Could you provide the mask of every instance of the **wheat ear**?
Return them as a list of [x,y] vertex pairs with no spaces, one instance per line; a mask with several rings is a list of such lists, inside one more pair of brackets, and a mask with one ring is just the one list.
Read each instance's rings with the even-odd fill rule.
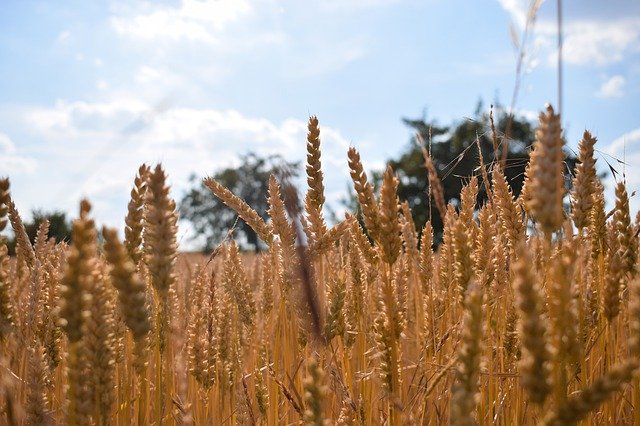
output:
[[211,191],[218,198],[226,205],[235,211],[256,233],[265,243],[270,244],[272,240],[272,233],[270,228],[255,210],[250,207],[247,203],[238,197],[213,178],[205,178],[204,183]]
[[324,417],[323,402],[328,392],[327,387],[323,384],[324,378],[324,372],[320,366],[316,355],[312,355],[307,362],[308,375],[304,382],[305,398],[306,409],[304,413],[305,424],[317,426],[324,426],[325,422]]
[[422,147],[422,151],[425,165],[428,175],[428,181],[431,195],[435,201],[436,207],[444,224],[446,217],[446,204],[444,196],[444,190],[441,182],[438,176],[436,168],[430,155],[429,155],[424,147]]
[[479,397],[479,382],[482,333],[482,303],[483,296],[480,288],[475,282],[468,285],[464,304],[465,308],[462,326],[462,343],[458,353],[458,364],[456,372],[456,379],[452,388],[451,411],[451,425],[476,425],[474,414]]
[[[12,285],[10,277],[10,270],[8,250],[4,236],[0,236],[0,342],[4,341],[15,324],[15,317],[16,313],[13,301],[14,298]],[[8,178],[0,179],[0,233],[4,230],[8,221],[7,217],[10,200],[10,182]]]
[[517,294],[517,301],[520,317],[519,333],[522,344],[522,358],[519,365],[519,370],[521,374],[521,383],[531,401],[536,404],[542,405],[551,391],[550,370],[550,363],[551,355],[547,341],[547,321],[543,314],[544,302],[536,279],[531,270],[531,261],[528,254],[522,244],[518,248],[518,259],[514,265],[514,284]]
[[309,188],[305,198],[305,209],[307,213],[307,223],[305,229],[310,246],[320,239],[327,231],[327,227],[322,214],[322,209],[325,201],[323,179],[323,174],[321,169],[320,132],[317,117],[313,116],[309,118],[307,140],[307,163],[306,168],[308,188]]
[[127,214],[125,218],[125,237],[124,244],[131,259],[136,266],[142,257],[141,246],[142,242],[144,206],[145,197],[147,186],[147,180],[150,173],[150,169],[146,164],[142,164],[139,169],[137,175],[134,180],[134,186],[131,191]]
[[60,318],[61,327],[68,337],[69,343],[67,362],[67,381],[70,386],[67,396],[69,404],[67,412],[67,420],[69,424],[81,424],[88,423],[93,409],[93,396],[89,381],[85,380],[89,371],[90,353],[83,338],[87,333],[87,321],[91,320],[92,292],[95,278],[96,246],[97,234],[94,223],[88,216],[91,206],[88,201],[84,200],[80,203],[80,217],[73,222],[72,236],[73,240],[62,281]]
[[7,206],[9,219],[13,229],[17,243],[16,246],[16,252],[19,262],[24,262],[31,270],[35,264],[35,253],[28,236],[21,217],[12,199],[10,200]]
[[151,328],[150,316],[146,303],[147,296],[145,283],[136,275],[136,267],[123,244],[118,239],[116,229],[103,228],[103,235],[105,242],[104,249],[107,260],[111,265],[110,273],[112,285],[117,289],[120,307],[125,323],[131,332],[136,344],[134,365],[137,373],[142,375],[147,359],[146,350],[149,344],[149,334]]
[[384,261],[391,265],[395,262],[402,250],[401,227],[399,222],[397,188],[399,183],[393,172],[391,166],[388,166],[384,174],[380,198],[380,203],[378,211],[380,212],[380,234],[377,235],[377,240],[382,250]]
[[536,132],[536,141],[530,157],[530,162],[526,177],[528,201],[527,209],[544,233],[548,235],[559,229],[563,222],[564,216],[562,201],[564,194],[564,182],[563,163],[564,157],[562,131],[560,118],[549,104],[545,113],[539,115],[540,125]]
[[[8,178],[2,178],[0,181],[0,233],[6,228],[7,222],[8,207],[11,200],[10,195],[10,182]],[[4,237],[0,237],[0,239],[4,239]]]
[[4,244],[0,244],[0,342],[4,342],[15,325],[15,312],[13,291],[11,283],[10,272],[10,259],[8,253],[8,247]]
[[590,212],[593,205],[593,195],[595,191],[596,170],[595,167],[596,161],[594,157],[594,147],[596,140],[586,129],[579,144],[579,148],[578,159],[580,162],[576,169],[576,174],[573,180],[573,190],[571,196],[571,209],[573,221],[580,232],[589,226],[590,218]]
[[376,240],[379,238],[381,231],[381,224],[380,213],[376,202],[372,185],[368,181],[362,165],[359,152],[351,146],[348,151],[348,162],[350,170],[350,174],[354,185],[354,189],[361,208],[365,225],[370,235]]
[[579,421],[583,419],[591,412],[596,409],[615,392],[621,389],[623,385],[631,381],[635,372],[638,368],[638,361],[634,360],[629,360],[620,365],[613,367],[609,370],[601,377],[596,380],[587,388],[577,392],[569,397],[566,402],[558,407],[547,416],[544,420],[544,425],[555,426],[574,425]]
[[502,170],[498,165],[493,169],[493,197],[492,202],[497,208],[498,217],[500,220],[502,228],[507,236],[507,240],[511,253],[515,253],[515,250],[519,243],[524,240],[525,234],[525,227],[522,218],[521,210],[518,204],[514,202],[513,195]]
[[606,219],[604,193],[603,187],[600,181],[596,179],[594,186],[594,192],[592,196],[593,204],[589,216],[590,216],[589,225],[589,236],[592,259],[596,260],[601,255],[605,255],[606,239]]
[[629,198],[627,192],[625,183],[621,181],[617,183],[615,190],[616,200],[613,221],[618,241],[618,248],[623,268],[623,274],[635,275],[635,266],[637,258],[637,241],[635,241],[634,232],[631,222],[629,204]]

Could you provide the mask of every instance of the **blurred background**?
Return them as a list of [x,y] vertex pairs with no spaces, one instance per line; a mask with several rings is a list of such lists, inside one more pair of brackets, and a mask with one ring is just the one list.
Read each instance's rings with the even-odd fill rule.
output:
[[[548,101],[558,108],[557,3],[514,0],[330,0],[319,2],[254,0],[98,1],[34,1],[0,0],[0,175],[11,177],[11,193],[26,222],[36,213],[59,211],[74,219],[80,198],[90,198],[98,224],[122,227],[133,179],[140,164],[162,162],[169,175],[174,197],[183,208],[202,177],[238,168],[249,153],[263,159],[276,154],[293,163],[305,161],[306,122],[311,114],[320,118],[323,165],[328,207],[339,219],[348,202],[349,177],[346,154],[349,145],[357,147],[368,171],[382,170],[387,161],[397,161],[414,147],[412,139],[421,124],[441,127],[440,141],[451,141],[455,130],[469,123],[483,123],[457,142],[467,147],[483,129],[492,104],[496,116],[512,111],[519,122],[535,122]],[[581,0],[562,3],[562,117],[569,154],[587,128],[598,138],[598,168],[607,174],[605,181],[611,204],[613,183],[625,171],[630,194],[640,185],[640,33],[640,2],[627,0]],[[194,224],[183,219],[178,237],[183,250],[202,248],[205,241],[193,238]],[[637,196],[631,198],[632,215],[640,208]],[[443,181],[459,178],[443,169]]]

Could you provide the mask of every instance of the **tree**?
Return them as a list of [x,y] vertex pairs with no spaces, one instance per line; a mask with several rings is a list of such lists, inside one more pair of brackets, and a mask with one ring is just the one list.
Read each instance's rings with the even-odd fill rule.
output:
[[[67,220],[65,212],[60,211],[46,212],[40,209],[32,211],[32,220],[29,222],[24,222],[24,227],[31,243],[34,243],[39,226],[46,218],[49,222],[48,238],[54,238],[58,242],[64,241],[67,242],[71,242],[72,230],[71,223]],[[15,242],[15,235],[8,243],[9,253],[13,255],[15,251],[16,240]]]
[[[235,235],[241,245],[253,247],[256,251],[260,249],[259,239],[254,230],[242,220],[237,218],[237,214],[231,209],[227,207],[204,186],[201,179],[191,176],[190,181],[193,185],[180,202],[179,207],[181,218],[191,223],[197,235],[194,239],[204,239],[204,245],[203,250],[210,251],[225,238],[229,229],[233,227],[237,220]],[[272,173],[278,174],[287,171],[295,176],[298,172],[299,164],[287,162],[280,156],[276,155],[262,157],[250,152],[240,157],[241,166],[237,168],[226,168],[215,173],[213,177],[256,210],[263,219],[267,219],[268,180]]]
[[[448,126],[438,126],[435,122],[422,119],[403,119],[404,123],[415,131],[421,140],[428,144],[433,161],[443,186],[445,202],[459,206],[461,189],[471,176],[478,176],[480,187],[477,203],[483,202],[487,196],[480,169],[478,143],[482,151],[483,161],[491,180],[491,170],[488,166],[495,161],[499,161],[509,117],[502,109],[498,108],[494,121],[496,140],[491,127],[490,113],[482,113],[480,103],[474,116]],[[428,198],[428,180],[422,152],[418,140],[418,136],[413,136],[406,150],[397,158],[389,161],[401,181],[398,190],[399,199],[409,201],[417,228],[421,229],[430,218],[434,231],[434,242],[439,242],[442,236],[443,224],[436,208]],[[515,196],[519,196],[524,180],[524,172],[529,159],[530,148],[535,140],[535,124],[520,117],[513,117],[511,123],[505,170],[505,175]],[[568,154],[566,160],[568,174],[573,171],[576,161],[575,156]]]

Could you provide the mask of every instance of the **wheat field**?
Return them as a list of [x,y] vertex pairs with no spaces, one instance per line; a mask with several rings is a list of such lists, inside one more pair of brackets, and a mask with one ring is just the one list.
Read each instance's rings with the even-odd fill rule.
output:
[[[550,106],[542,113],[521,196],[514,200],[499,160],[486,164],[480,156],[477,176],[467,177],[459,208],[444,203],[442,187],[427,148],[423,149],[434,213],[444,217],[443,243],[434,251],[432,225],[416,231],[408,204],[397,198],[398,179],[390,167],[384,173],[380,194],[375,194],[356,149],[349,148],[347,159],[361,215],[347,214],[342,222],[330,227],[322,215],[325,202],[318,119],[309,118],[306,169],[308,188],[301,201],[289,179],[270,178],[268,221],[212,178],[205,179],[206,186],[255,230],[268,249],[257,255],[244,254],[230,238],[205,257],[178,264],[176,207],[162,166],[141,166],[133,183],[123,242],[115,229],[96,229],[89,200],[81,201],[70,245],[47,239],[47,222],[43,222],[32,246],[10,194],[9,178],[0,180],[0,231],[10,223],[17,238],[16,258],[9,258],[5,240],[0,243],[0,422],[12,425],[70,424],[321,425],[490,424],[507,425],[640,424],[640,382],[637,375],[640,359],[640,279],[637,275],[638,219],[632,223],[624,180],[617,183],[614,210],[606,212],[602,184],[595,171],[594,138],[586,131],[579,145],[578,164],[569,195],[565,189],[563,140],[559,117]],[[485,187],[489,200],[477,205],[479,186]]]

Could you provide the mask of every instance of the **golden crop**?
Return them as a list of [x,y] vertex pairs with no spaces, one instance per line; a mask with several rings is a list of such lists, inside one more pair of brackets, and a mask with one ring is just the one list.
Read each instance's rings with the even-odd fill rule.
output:
[[[123,243],[113,229],[96,230],[88,200],[82,201],[70,245],[47,240],[47,222],[43,223],[32,246],[9,192],[9,179],[0,179],[0,231],[10,222],[17,239],[17,258],[10,260],[4,240],[0,244],[0,401],[2,424],[200,424],[337,424],[341,425],[468,424],[640,424],[640,383],[637,377],[640,359],[640,279],[637,275],[638,225],[631,222],[625,182],[617,183],[615,209],[605,212],[603,188],[595,171],[594,138],[586,131],[579,147],[579,162],[570,195],[570,212],[564,209],[563,143],[559,117],[550,107],[542,114],[521,197],[514,200],[500,164],[481,164],[462,192],[460,209],[444,205],[441,182],[427,150],[423,151],[435,205],[445,220],[443,243],[434,253],[431,223],[416,231],[409,206],[397,198],[398,178],[387,167],[378,198],[367,178],[357,149],[349,148],[348,161],[365,228],[352,214],[331,228],[323,218],[324,192],[318,119],[310,118],[307,145],[307,192],[299,212],[292,184],[272,177],[269,183],[269,221],[265,221],[248,205],[210,177],[204,184],[253,228],[269,248],[259,255],[244,256],[234,242],[224,242],[209,258],[177,265],[177,211],[161,166],[139,168],[131,194]],[[489,201],[477,207],[479,186],[486,186]]]

